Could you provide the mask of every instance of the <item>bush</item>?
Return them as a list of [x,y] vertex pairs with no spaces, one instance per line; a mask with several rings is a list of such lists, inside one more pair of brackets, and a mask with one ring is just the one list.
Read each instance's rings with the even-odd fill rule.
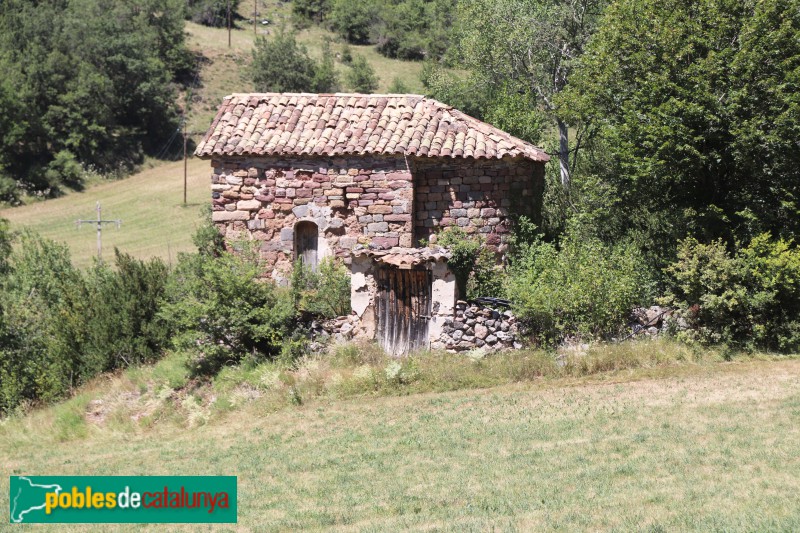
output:
[[331,92],[336,90],[337,79],[333,67],[333,62],[329,45],[323,48],[323,61],[315,62],[308,54],[306,47],[296,41],[293,35],[282,30],[272,39],[259,38],[253,51],[253,60],[250,71],[256,91],[273,92]]
[[374,1],[350,0],[333,0],[332,6],[327,18],[330,28],[349,43],[356,44],[369,44],[373,25],[379,20],[379,4]]
[[720,239],[705,245],[690,237],[679,244],[676,261],[666,269],[672,283],[664,302],[680,309],[701,341],[709,343],[727,343],[750,349],[757,347],[784,352],[800,351],[800,250],[789,241],[782,240],[772,241],[767,233],[754,238],[749,245],[731,254]]
[[23,233],[18,247],[12,254],[7,276],[3,280],[0,295],[0,413],[8,412],[23,402],[51,401],[62,397],[73,388],[101,372],[155,360],[170,334],[157,315],[167,276],[167,267],[158,259],[142,262],[117,252],[117,270],[99,264],[85,273],[73,267],[66,246],[42,239],[31,233]]
[[292,277],[292,293],[296,308],[300,311],[327,318],[332,318],[349,314],[351,310],[350,293],[350,278],[348,270],[341,264],[330,258],[325,258],[320,262],[318,272],[314,272],[299,260],[295,262]]
[[[557,342],[568,336],[603,338],[619,333],[633,307],[646,302],[651,291],[651,283],[639,253],[631,244],[609,246],[595,238],[567,231],[560,247],[536,237],[527,242],[517,239],[507,282],[507,293],[519,318],[529,324],[540,342],[547,343]],[[522,221],[520,231],[527,231],[526,223]]]
[[374,93],[378,88],[379,84],[379,80],[374,70],[367,61],[364,56],[356,55],[352,61],[350,70],[346,76],[347,83],[354,92],[365,93]]
[[331,0],[294,0],[292,3],[292,14],[301,19],[308,20],[317,24],[321,23],[330,11],[331,7]]
[[231,16],[232,22],[236,15],[240,0],[187,0],[187,17],[196,23],[213,27],[225,27],[227,24],[228,6],[230,6]]
[[451,256],[448,262],[448,266],[455,276],[459,297],[471,299],[483,296],[502,297],[504,293],[502,270],[498,267],[495,254],[485,246],[485,240],[478,236],[468,234],[459,227],[452,227],[440,232],[437,236],[436,244],[449,249]]
[[225,365],[239,363],[246,355],[256,361],[274,358],[280,351],[283,341],[290,329],[294,311],[289,293],[268,281],[259,279],[264,269],[255,252],[246,250],[240,253],[223,252],[217,257],[202,255],[182,255],[175,273],[170,281],[167,301],[163,315],[176,331],[182,332],[175,340],[177,347],[196,351],[198,355],[188,363],[193,375],[213,375]]

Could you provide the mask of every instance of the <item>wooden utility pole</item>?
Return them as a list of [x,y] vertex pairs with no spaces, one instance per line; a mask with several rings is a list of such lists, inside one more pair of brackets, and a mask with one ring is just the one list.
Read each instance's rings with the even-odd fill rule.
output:
[[228,46],[230,49],[231,45],[231,19],[230,0],[227,0],[227,19],[228,41]]
[[186,127],[186,119],[184,115],[183,124],[183,156],[184,164],[183,187],[183,205],[186,206],[187,204],[187,164],[188,159],[187,152],[187,141],[188,137]]
[[121,225],[121,220],[118,219],[114,220],[103,220],[101,214],[101,206],[99,200],[96,204],[96,208],[97,216],[96,220],[77,220],[76,223],[78,228],[80,228],[82,224],[92,224],[96,225],[97,233],[97,255],[98,259],[102,264],[102,224],[116,224],[118,230]]
[[254,37],[257,37],[257,17],[258,13],[257,12],[257,8],[258,0],[254,0],[253,24],[254,33]]

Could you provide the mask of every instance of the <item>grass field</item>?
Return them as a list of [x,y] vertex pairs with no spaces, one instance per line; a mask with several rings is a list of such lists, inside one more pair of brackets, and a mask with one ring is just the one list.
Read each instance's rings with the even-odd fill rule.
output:
[[103,219],[122,219],[121,229],[106,224],[101,235],[105,259],[112,258],[114,246],[141,259],[157,256],[174,263],[178,252],[194,250],[191,239],[200,221],[201,209],[210,202],[210,163],[192,158],[188,165],[188,205],[183,207],[183,162],[162,163],[122,180],[102,183],[79,193],[72,193],[60,198],[0,211],[0,217],[10,220],[13,229],[30,228],[48,238],[67,243],[70,247],[75,265],[89,266],[96,255],[96,232],[94,227],[85,225],[78,229],[75,220],[96,218],[95,204],[101,201]]
[[[53,415],[65,410],[61,405],[0,426],[0,467],[7,473],[80,475],[237,474],[239,486],[239,522],[236,526],[169,527],[165,530],[256,531],[320,530],[330,528],[347,531],[441,530],[446,531],[541,531],[613,530],[622,531],[795,531],[800,529],[800,359],[690,364],[601,373],[587,377],[542,379],[484,389],[385,397],[323,398],[270,412],[260,401],[250,401],[202,425],[156,424],[133,432],[108,424],[58,443]],[[8,477],[0,477],[0,509],[7,509]],[[96,531],[129,531],[137,528],[101,526]],[[51,528],[55,530],[90,531],[88,526]],[[138,528],[161,532],[160,526]],[[92,397],[90,386],[83,401]]]

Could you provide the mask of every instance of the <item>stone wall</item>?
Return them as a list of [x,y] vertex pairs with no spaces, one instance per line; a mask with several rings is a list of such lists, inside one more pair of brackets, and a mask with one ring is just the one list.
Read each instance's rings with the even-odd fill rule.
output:
[[483,234],[492,250],[502,252],[510,230],[510,215],[524,214],[537,221],[540,216],[544,165],[524,159],[483,160],[444,158],[417,158],[365,156],[351,158],[307,157],[218,158],[213,160],[212,189],[213,220],[229,240],[248,238],[262,241],[261,251],[274,279],[280,281],[288,276],[294,256],[296,223],[303,221],[313,221],[318,227],[318,253],[320,257],[331,256],[347,257],[358,243],[380,249],[415,246],[421,238],[435,243],[435,232],[450,226],[459,226],[469,233]]
[[357,243],[382,248],[412,245],[412,175],[403,157],[358,157],[353,159],[333,158],[311,158],[301,159],[279,158],[229,158],[213,160],[212,190],[213,220],[228,239],[250,238],[262,241],[261,254],[272,269],[272,277],[280,282],[287,277],[293,261],[295,225],[301,221],[313,221],[319,229],[318,252],[320,258],[333,255],[345,258]]
[[412,167],[415,185],[414,199],[415,205],[415,238],[435,242],[435,233],[444,228],[451,226],[459,227],[468,233],[477,233],[485,236],[487,245],[497,252],[505,251],[505,243],[510,233],[511,215],[525,215],[538,223],[541,213],[541,205],[544,186],[544,164],[522,159],[482,160],[466,159],[414,159]]
[[521,343],[517,342],[518,328],[516,318],[509,309],[493,308],[474,303],[470,304],[460,300],[456,303],[455,317],[446,320],[438,340],[430,345],[434,349],[445,349],[453,351],[465,351],[477,348],[493,350],[516,348],[522,348]]

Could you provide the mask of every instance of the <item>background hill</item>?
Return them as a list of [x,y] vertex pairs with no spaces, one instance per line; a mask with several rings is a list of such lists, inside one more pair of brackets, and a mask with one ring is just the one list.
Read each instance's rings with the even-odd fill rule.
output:
[[[183,162],[148,159],[139,172],[119,181],[107,181],[99,178],[89,179],[85,192],[68,192],[62,197],[45,201],[34,201],[24,206],[0,209],[0,217],[10,220],[13,229],[29,227],[45,237],[69,244],[76,265],[88,266],[96,255],[96,233],[90,226],[76,229],[75,220],[95,218],[95,202],[101,202],[104,218],[123,220],[121,229],[109,227],[103,231],[103,246],[109,258],[114,246],[138,258],[159,257],[173,264],[177,253],[193,249],[191,238],[199,221],[201,208],[210,202],[209,182],[210,168],[208,163],[190,156],[188,171],[188,206],[182,206],[183,184]],[[185,28],[187,46],[196,55],[199,70],[195,85],[179,96],[182,107],[188,99],[187,128],[195,143],[209,125],[222,98],[229,93],[254,91],[253,81],[247,72],[255,42],[252,20],[254,2],[241,2],[228,48],[228,29],[205,26],[187,20]],[[400,78],[411,93],[424,91],[419,78],[423,63],[388,58],[377,53],[374,46],[349,45],[352,52],[364,56],[379,77],[379,91],[387,92],[394,78]],[[259,2],[256,30],[259,37],[271,37],[282,24],[291,27],[291,4],[280,2]],[[334,54],[341,52],[342,45],[334,34],[319,26],[292,31],[299,43],[304,44],[313,58],[321,58],[324,40],[331,40]],[[175,135],[158,151],[171,158],[180,157],[182,150],[181,135]],[[341,78],[349,68],[336,60],[335,67]]]

